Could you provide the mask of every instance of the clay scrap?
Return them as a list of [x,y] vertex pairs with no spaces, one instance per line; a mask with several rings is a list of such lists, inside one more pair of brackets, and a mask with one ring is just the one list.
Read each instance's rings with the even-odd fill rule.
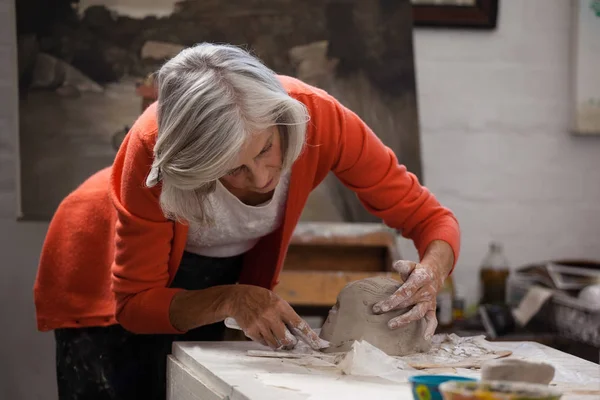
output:
[[425,320],[419,320],[399,329],[393,330],[387,326],[388,320],[406,313],[408,309],[398,310],[379,315],[373,313],[372,308],[374,304],[387,298],[399,288],[401,283],[393,279],[385,277],[373,277],[352,282],[345,286],[337,297],[337,303],[330,311],[319,336],[332,344],[325,352],[345,352],[351,350],[353,342],[363,340],[378,348],[390,356],[402,356],[415,353],[428,351],[432,344],[423,338],[425,327]]
[[534,362],[516,359],[502,359],[487,362],[482,366],[481,375],[481,380],[492,381],[507,381],[522,382],[540,384],[549,384],[554,377],[555,369],[552,365],[540,362]]

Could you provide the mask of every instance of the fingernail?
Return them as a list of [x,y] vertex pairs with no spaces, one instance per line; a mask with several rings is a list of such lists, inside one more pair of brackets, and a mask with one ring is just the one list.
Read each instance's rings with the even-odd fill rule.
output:
[[433,335],[428,334],[424,336],[424,339],[427,341],[431,340],[432,336]]
[[376,313],[380,313],[381,311],[381,307],[379,305],[375,305],[374,307],[373,305],[373,312]]
[[389,324],[389,328],[394,329],[396,329],[398,326],[398,324],[394,322]]

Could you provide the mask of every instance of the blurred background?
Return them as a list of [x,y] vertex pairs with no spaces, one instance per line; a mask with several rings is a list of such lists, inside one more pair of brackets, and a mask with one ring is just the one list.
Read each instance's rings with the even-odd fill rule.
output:
[[[376,0],[246,0],[242,1],[190,0],[0,0],[0,250],[4,258],[0,269],[1,359],[0,398],[47,399],[55,390],[53,338],[35,331],[32,285],[47,224],[60,200],[93,172],[110,164],[129,126],[154,97],[151,73],[165,60],[186,46],[202,41],[229,42],[247,47],[277,72],[295,76],[328,91],[361,116],[396,154],[458,218],[462,229],[462,254],[454,272],[438,299],[439,331],[461,334],[484,334],[491,340],[535,340],[598,363],[600,340],[600,137],[600,3],[593,0]],[[312,195],[286,261],[280,292],[317,327],[341,286],[349,280],[389,271],[393,258],[418,260],[413,244],[384,227],[363,211],[354,196],[329,177]]]

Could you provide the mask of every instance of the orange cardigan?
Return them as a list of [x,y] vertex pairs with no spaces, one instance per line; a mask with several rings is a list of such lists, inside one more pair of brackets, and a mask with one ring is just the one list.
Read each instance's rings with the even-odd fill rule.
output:
[[[126,329],[139,333],[179,333],[170,323],[169,310],[172,297],[182,289],[168,287],[177,270],[186,244],[187,226],[165,218],[159,205],[160,184],[151,189],[143,186],[153,159],[153,148],[157,135],[156,104],[152,104],[137,120],[125,139],[111,168],[98,172],[63,200],[51,222],[42,251],[34,290],[38,328],[44,331],[62,327],[101,326],[119,323]],[[306,105],[311,118],[307,131],[307,145],[292,169],[284,220],[280,228],[262,239],[245,256],[240,282],[272,289],[277,283],[291,237],[310,192],[332,171],[343,183],[357,194],[367,210],[414,242],[421,257],[432,240],[440,239],[449,242],[458,260],[460,234],[457,220],[404,166],[399,164],[397,158],[357,116],[323,91],[288,77],[279,77],[289,94]]]

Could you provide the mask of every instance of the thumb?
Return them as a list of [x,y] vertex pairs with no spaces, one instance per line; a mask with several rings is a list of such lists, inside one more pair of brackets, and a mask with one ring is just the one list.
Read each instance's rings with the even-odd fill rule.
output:
[[393,268],[400,274],[402,281],[403,279],[403,283],[407,281],[409,277],[417,265],[415,262],[406,260],[399,260],[395,262],[394,261]]

